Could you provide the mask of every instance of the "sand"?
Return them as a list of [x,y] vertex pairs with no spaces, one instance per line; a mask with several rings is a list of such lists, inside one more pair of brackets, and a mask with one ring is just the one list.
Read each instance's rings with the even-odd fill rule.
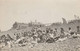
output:
[[35,46],[36,47],[30,48],[27,46],[22,47],[18,47],[8,48],[6,47],[1,50],[0,51],[80,51],[80,38],[74,38],[76,39],[70,38],[72,39],[67,39],[67,40],[60,42],[48,43],[44,44],[46,43],[40,43]]

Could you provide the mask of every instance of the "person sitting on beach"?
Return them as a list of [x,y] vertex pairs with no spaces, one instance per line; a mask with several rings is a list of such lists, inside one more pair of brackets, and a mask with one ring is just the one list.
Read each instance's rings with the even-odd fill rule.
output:
[[74,33],[69,26],[69,34],[71,35],[75,34]]
[[61,32],[60,38],[61,36],[61,38],[64,37],[65,33],[64,34],[64,29],[62,27],[60,32]]
[[55,28],[54,32],[54,36],[56,36],[57,32],[57,28]]
[[77,34],[80,34],[80,27],[78,25],[77,28]]

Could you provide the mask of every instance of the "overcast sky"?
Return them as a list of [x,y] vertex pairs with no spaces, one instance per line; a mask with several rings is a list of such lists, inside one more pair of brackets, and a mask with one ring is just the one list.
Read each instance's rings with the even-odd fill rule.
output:
[[28,23],[28,22],[37,20],[39,22],[46,23],[61,22],[62,22],[62,18],[61,20],[62,17],[66,19],[67,20],[75,19],[74,16],[74,14],[80,16],[80,0],[0,0],[0,28],[2,31],[6,31],[6,30],[10,29],[15,21],[19,22]]

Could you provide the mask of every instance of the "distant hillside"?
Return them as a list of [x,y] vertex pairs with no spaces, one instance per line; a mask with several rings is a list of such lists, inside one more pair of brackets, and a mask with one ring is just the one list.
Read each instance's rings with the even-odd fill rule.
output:
[[[64,28],[65,31],[67,31],[70,26],[74,32],[75,31],[76,32],[77,31],[77,27],[79,26],[80,27],[80,19],[77,20],[71,20],[72,21],[66,22],[66,18],[64,23],[64,19],[63,19],[63,23],[53,23],[48,25],[48,24],[43,24],[39,22],[30,22],[30,23],[18,23],[18,22],[16,22],[13,24],[13,27],[11,29],[7,31],[4,31],[4,32],[0,32],[0,37],[2,35],[10,34],[12,37],[15,33],[20,33],[25,31],[30,31],[31,29],[35,27],[41,28],[42,30],[45,30],[46,28],[48,28],[48,27],[54,30],[55,28],[57,28],[59,32],[60,31],[60,28]],[[80,28],[79,28],[80,31]],[[65,22],[66,22],[66,23]],[[46,25],[47,25],[47,26]]]

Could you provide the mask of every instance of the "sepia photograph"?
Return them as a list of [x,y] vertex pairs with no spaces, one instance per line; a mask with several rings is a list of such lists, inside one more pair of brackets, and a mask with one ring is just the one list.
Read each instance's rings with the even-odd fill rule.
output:
[[80,0],[0,0],[0,51],[80,51]]

